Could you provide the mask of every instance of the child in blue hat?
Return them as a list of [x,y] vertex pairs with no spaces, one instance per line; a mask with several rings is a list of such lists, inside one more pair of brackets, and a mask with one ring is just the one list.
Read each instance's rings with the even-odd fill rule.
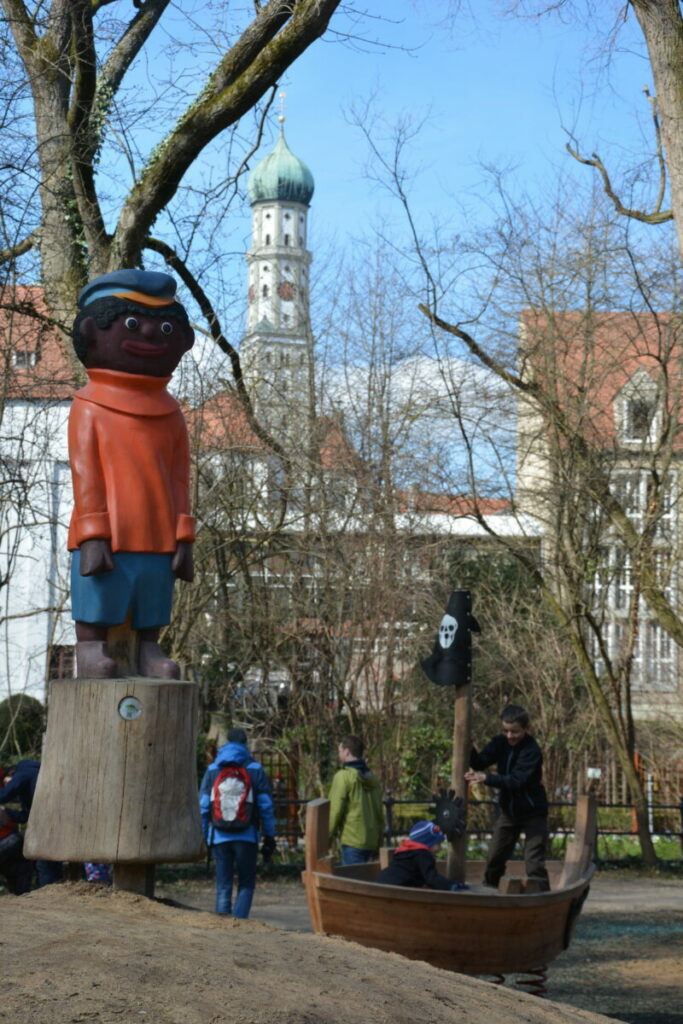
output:
[[431,821],[418,821],[410,830],[408,838],[403,840],[394,854],[391,865],[380,872],[374,881],[384,884],[449,891],[457,891],[468,887],[462,883],[451,881],[437,871],[435,855],[447,836]]

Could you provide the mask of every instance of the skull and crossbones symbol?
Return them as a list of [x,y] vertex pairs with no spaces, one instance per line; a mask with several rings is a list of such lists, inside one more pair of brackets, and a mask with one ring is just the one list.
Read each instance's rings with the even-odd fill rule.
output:
[[444,614],[439,627],[439,645],[444,651],[453,644],[458,627],[458,622],[454,617],[448,614]]

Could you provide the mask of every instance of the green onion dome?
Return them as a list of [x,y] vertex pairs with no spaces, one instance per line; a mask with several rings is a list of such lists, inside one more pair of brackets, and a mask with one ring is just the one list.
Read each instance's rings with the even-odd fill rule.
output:
[[306,164],[292,153],[286,143],[282,128],[279,138],[272,152],[258,163],[249,177],[247,188],[250,203],[279,200],[290,201],[309,205],[314,191],[314,182],[312,174]]

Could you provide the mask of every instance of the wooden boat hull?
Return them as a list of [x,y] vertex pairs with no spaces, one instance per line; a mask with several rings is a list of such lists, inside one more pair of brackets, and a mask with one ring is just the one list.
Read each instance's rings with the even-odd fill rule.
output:
[[594,868],[590,860],[592,838],[589,810],[584,813],[584,822],[563,864],[548,865],[554,887],[551,892],[510,894],[478,891],[483,864],[468,864],[468,882],[472,881],[472,889],[456,893],[382,885],[371,880],[381,867],[378,863],[343,868],[321,853],[327,842],[327,801],[314,801],[307,820],[307,860],[303,878],[314,932],[340,936],[366,946],[400,954],[444,969],[471,974],[496,975],[528,971],[545,966],[567,948],[589,887]]
[[398,953],[412,959],[424,960],[437,967],[471,974],[502,974],[526,971],[549,963],[569,945],[574,925],[589,888],[589,877],[561,892],[526,895],[490,895],[471,893],[447,893],[390,886],[317,872],[303,872],[314,930],[321,933],[339,935],[363,945]]

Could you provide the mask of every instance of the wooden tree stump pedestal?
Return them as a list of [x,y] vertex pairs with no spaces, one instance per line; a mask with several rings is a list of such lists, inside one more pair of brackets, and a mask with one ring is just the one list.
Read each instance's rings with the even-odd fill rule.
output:
[[154,863],[194,861],[205,855],[199,812],[196,761],[197,683],[134,677],[102,680],[60,680],[51,682],[47,731],[39,776],[25,839],[25,855],[32,859],[80,862],[89,861],[114,864],[115,886],[150,895],[150,868]]

